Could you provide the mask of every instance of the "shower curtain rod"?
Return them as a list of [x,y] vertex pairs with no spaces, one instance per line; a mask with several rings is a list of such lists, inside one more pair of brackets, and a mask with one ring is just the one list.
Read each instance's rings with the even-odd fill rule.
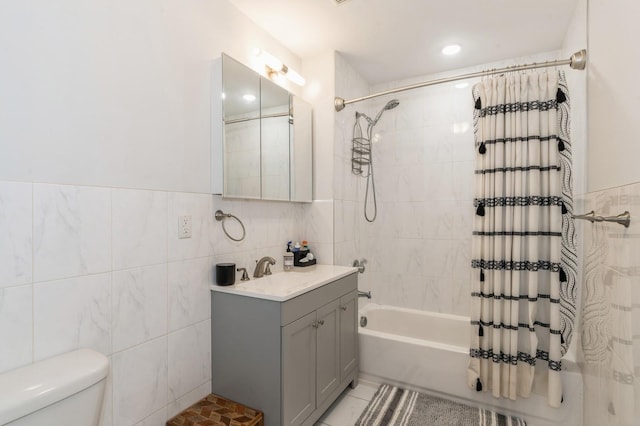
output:
[[566,65],[570,65],[571,69],[583,70],[586,65],[587,53],[586,48],[572,54],[570,59],[520,65],[471,73],[450,77],[442,78],[389,90],[366,96],[347,100],[340,97],[335,97],[334,102],[335,110],[339,112],[344,109],[346,105],[390,94],[443,83],[472,78],[509,72],[538,68]]

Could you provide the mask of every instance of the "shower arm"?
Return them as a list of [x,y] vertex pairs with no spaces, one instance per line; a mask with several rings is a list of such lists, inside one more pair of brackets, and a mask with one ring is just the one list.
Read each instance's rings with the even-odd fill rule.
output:
[[584,70],[586,65],[587,55],[586,48],[572,54],[570,59],[520,65],[465,74],[451,77],[447,77],[424,82],[389,90],[362,97],[346,100],[340,97],[335,97],[334,102],[335,110],[339,112],[344,109],[346,105],[367,100],[377,97],[409,90],[450,82],[472,78],[530,69],[568,65],[573,69],[580,70]]

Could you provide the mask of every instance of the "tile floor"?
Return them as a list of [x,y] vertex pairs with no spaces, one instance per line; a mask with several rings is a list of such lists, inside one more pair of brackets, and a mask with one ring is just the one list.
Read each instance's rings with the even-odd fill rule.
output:
[[319,420],[314,426],[353,426],[372,398],[379,386],[373,383],[360,381],[356,389],[347,388],[342,394]]

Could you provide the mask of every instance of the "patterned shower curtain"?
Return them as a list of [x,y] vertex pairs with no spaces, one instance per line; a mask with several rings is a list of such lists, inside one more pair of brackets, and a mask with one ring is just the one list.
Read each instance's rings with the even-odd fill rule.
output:
[[528,397],[532,391],[535,369],[544,369],[547,380],[549,405],[558,407],[562,400],[560,373],[561,359],[570,343],[575,315],[575,282],[577,261],[572,214],[571,147],[569,137],[569,97],[563,72],[549,72],[505,75],[483,81],[474,86],[474,129],[476,149],[475,192],[474,205],[476,209],[473,229],[472,260],[473,275],[472,288],[470,360],[468,370],[468,385],[477,390],[491,390],[494,396],[515,400],[517,396]]

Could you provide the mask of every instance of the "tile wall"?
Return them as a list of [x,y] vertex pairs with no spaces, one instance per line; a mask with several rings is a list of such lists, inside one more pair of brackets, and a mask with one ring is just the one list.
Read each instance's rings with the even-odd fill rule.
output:
[[[159,424],[210,391],[210,303],[208,286],[213,282],[213,265],[225,260],[252,270],[256,258],[269,255],[277,259],[276,270],[281,268],[281,257],[286,240],[303,237],[301,227],[310,205],[271,202],[229,201],[207,194],[12,182],[0,182],[0,231],[5,235],[0,244],[0,373],[8,370],[81,347],[92,348],[110,356],[111,370],[102,425]],[[220,224],[212,218],[216,208],[235,214],[243,220],[247,232],[244,242],[236,243],[224,237]],[[190,215],[192,219],[192,239],[178,239],[178,215]],[[230,232],[240,232],[233,224],[227,224]]]
[[584,415],[588,425],[624,425],[639,424],[640,420],[637,379],[640,372],[640,281],[640,223],[637,216],[640,211],[640,183],[588,193],[585,199],[585,211],[594,210],[598,215],[613,216],[628,210],[631,214],[631,223],[629,229],[613,223],[585,224],[584,252],[585,260],[581,324],[582,334],[582,364],[585,387]]
[[[473,111],[471,89],[474,79],[407,91],[348,106],[344,111],[336,114],[336,132],[334,185],[336,202],[336,262],[347,265],[355,259],[367,258],[366,272],[358,278],[360,289],[372,291],[375,303],[468,316],[470,284],[470,253],[473,207],[474,152],[472,123]],[[374,223],[365,221],[363,210],[367,179],[351,174],[351,142],[356,110],[375,117],[388,101],[395,98],[400,101],[400,106],[384,112],[372,135],[373,160],[378,214]],[[337,94],[347,99],[437,78],[523,63],[539,62],[558,58],[562,53],[554,51],[437,75],[426,76],[369,87],[344,61],[336,63],[336,75],[342,79],[336,86]],[[366,133],[367,123],[362,120],[362,132]],[[576,117],[575,123],[585,123],[582,118]]]

